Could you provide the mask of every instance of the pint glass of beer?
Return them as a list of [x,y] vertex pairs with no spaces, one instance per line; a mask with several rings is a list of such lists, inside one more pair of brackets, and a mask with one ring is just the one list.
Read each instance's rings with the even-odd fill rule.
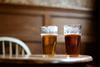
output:
[[66,53],[68,56],[75,56],[76,57],[80,55],[80,50],[81,36],[81,25],[79,24],[74,24],[72,25],[64,25],[64,37],[65,41]]
[[52,56],[55,54],[56,50],[57,39],[58,31],[58,27],[56,26],[42,26],[41,28],[41,32],[42,44],[43,50],[43,54],[47,55]]

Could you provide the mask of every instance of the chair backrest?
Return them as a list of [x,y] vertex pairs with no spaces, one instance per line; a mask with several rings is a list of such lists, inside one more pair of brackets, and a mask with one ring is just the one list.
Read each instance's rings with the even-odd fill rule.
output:
[[17,56],[21,55],[22,56],[27,56],[31,55],[31,52],[28,46],[22,41],[16,38],[12,37],[0,37],[0,50],[1,48],[0,52],[1,50],[1,55],[5,56],[6,54],[10,56],[14,56],[13,55]]

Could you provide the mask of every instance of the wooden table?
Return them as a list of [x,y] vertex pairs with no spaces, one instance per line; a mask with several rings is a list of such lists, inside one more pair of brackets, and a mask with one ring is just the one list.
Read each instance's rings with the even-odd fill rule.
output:
[[86,55],[81,55],[78,57],[69,57],[65,55],[56,55],[53,57],[49,57],[46,55],[31,55],[29,56],[23,56],[25,57],[21,56],[17,56],[19,57],[13,56],[12,57],[6,56],[0,56],[0,63],[9,64],[66,64],[64,65],[71,67],[69,66],[73,67],[71,66],[80,67],[87,67],[87,63],[92,61],[94,59],[90,56]]

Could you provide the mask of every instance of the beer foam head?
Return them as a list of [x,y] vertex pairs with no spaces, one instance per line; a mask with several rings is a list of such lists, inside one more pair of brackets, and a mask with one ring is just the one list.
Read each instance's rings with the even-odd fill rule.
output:
[[56,26],[42,26],[41,29],[41,33],[44,34],[57,34],[58,32],[58,27]]
[[52,35],[58,36],[57,35],[59,34],[43,34],[42,32],[41,36]]
[[75,34],[79,34],[80,35],[81,34],[80,25],[64,25],[64,35]]

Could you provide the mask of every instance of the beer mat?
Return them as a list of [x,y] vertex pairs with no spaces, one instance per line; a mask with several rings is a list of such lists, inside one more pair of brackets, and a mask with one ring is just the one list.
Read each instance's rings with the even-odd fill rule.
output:
[[62,62],[68,63],[72,63],[85,62],[89,62],[93,60],[92,56],[86,55],[80,55],[77,57],[69,57],[66,55],[56,55],[52,56],[44,55],[32,55],[28,57],[31,58],[33,60],[35,60],[45,62],[57,63]]

